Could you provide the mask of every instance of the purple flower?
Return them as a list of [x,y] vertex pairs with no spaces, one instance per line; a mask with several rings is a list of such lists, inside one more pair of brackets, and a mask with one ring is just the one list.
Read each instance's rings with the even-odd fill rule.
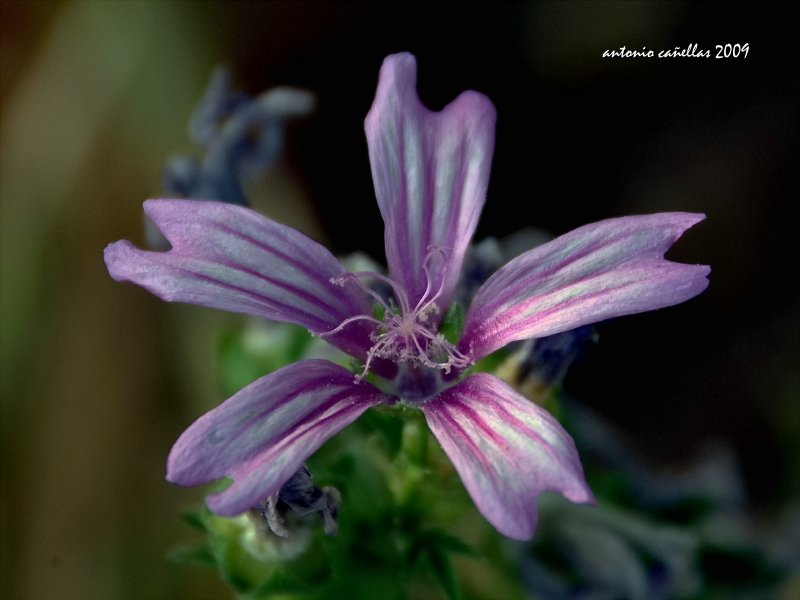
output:
[[[558,492],[574,502],[593,502],[573,441],[554,418],[493,375],[467,371],[475,362],[512,341],[551,335],[604,319],[673,305],[699,294],[707,285],[708,266],[672,263],[662,257],[683,231],[704,218],[701,214],[669,213],[613,219],[585,226],[520,255],[498,270],[477,291],[466,314],[461,340],[451,345],[438,330],[459,278],[463,259],[484,202],[494,144],[495,109],[481,93],[465,92],[438,114],[425,109],[416,95],[416,60],[409,54],[390,55],[382,66],[376,97],[365,124],[377,200],[384,220],[388,277],[373,273],[348,273],[332,254],[302,234],[242,207],[210,202],[150,200],[144,209],[173,245],[167,253],[141,251],[125,240],[109,245],[104,256],[113,279],[134,282],[167,301],[181,301],[298,324],[363,362],[365,370],[356,377],[345,368],[324,360],[303,360],[260,378],[196,421],[177,441],[168,459],[167,480],[190,487],[228,476],[234,481],[227,489],[208,498],[209,508],[223,516],[241,514],[277,491],[324,442],[374,405],[400,402],[420,408],[479,510],[502,533],[517,540],[531,537],[536,525],[535,498],[542,492]],[[393,300],[386,300],[366,284],[378,280],[393,290]],[[367,372],[375,373],[375,385],[362,379]]]

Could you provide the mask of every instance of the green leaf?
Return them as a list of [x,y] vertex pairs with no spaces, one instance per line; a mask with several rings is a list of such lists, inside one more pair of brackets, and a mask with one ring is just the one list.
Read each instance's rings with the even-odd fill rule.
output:
[[433,548],[427,550],[424,556],[424,561],[428,567],[427,570],[439,587],[441,588],[448,600],[460,600],[462,596],[460,587],[449,557],[447,553]]
[[426,531],[426,535],[429,540],[429,544],[450,553],[458,554],[475,557],[482,555],[475,549],[464,542],[459,538],[450,534],[443,530],[437,529]]
[[450,558],[450,554],[460,554],[472,556],[479,556],[478,552],[458,538],[440,529],[430,529],[418,532],[416,541],[409,550],[407,562],[410,569],[419,569],[429,574],[444,593],[448,600],[460,600],[463,596]]

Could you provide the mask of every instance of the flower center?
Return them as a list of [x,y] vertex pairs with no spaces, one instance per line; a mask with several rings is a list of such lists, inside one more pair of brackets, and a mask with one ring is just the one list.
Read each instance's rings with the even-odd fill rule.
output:
[[[368,320],[374,322],[377,326],[371,335],[372,345],[368,352],[363,372],[355,378],[359,382],[368,372],[372,361],[377,357],[413,368],[421,366],[440,370],[447,374],[454,368],[459,369],[466,368],[470,363],[468,357],[463,354],[438,331],[437,315],[441,309],[437,303],[441,296],[444,283],[444,276],[438,288],[434,290],[430,268],[431,258],[438,252],[444,252],[439,247],[428,250],[423,265],[427,280],[426,291],[413,308],[402,286],[385,276],[369,271],[350,273],[331,279],[332,283],[342,286],[349,281],[355,281],[377,301],[383,313],[382,320],[368,315],[360,315],[347,319],[334,329],[320,335],[325,336],[339,331],[351,322],[358,320]],[[396,303],[386,301],[376,292],[364,284],[363,279],[374,279],[387,284],[393,291]]]

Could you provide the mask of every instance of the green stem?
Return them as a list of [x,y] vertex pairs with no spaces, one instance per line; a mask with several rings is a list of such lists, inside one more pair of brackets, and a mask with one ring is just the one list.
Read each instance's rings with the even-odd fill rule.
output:
[[409,411],[404,417],[400,449],[395,457],[389,476],[389,486],[398,504],[402,506],[406,506],[412,503],[417,494],[428,467],[428,429],[419,411]]

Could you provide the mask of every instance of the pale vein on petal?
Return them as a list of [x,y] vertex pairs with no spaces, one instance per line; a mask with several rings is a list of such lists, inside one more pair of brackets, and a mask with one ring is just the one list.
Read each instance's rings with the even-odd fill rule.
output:
[[183,433],[173,447],[168,460],[167,479],[184,486],[199,485],[230,474],[235,482],[214,500],[213,507],[219,514],[234,515],[254,505],[279,487],[324,441],[354,420],[368,408],[386,400],[384,395],[368,383],[355,384],[353,374],[344,368],[324,360],[306,360],[292,364],[257,380],[199,419]]
[[707,276],[710,270],[707,266],[682,264],[664,260],[664,254],[686,229],[703,219],[704,215],[685,213],[662,213],[611,219],[582,227],[522,254],[497,271],[479,288],[468,311],[459,349],[476,360],[512,341],[550,335],[609,318],[661,308],[682,302],[700,293],[708,284]]
[[392,278],[404,287],[413,305],[422,297],[426,287],[426,277],[420,268],[431,246],[446,251],[437,257],[433,268],[435,289],[444,281],[440,308],[445,309],[457,280],[467,245],[475,229],[485,198],[494,145],[495,110],[488,98],[475,92],[464,92],[440,112],[432,112],[423,106],[416,93],[416,61],[410,54],[391,55],[384,61],[375,100],[365,123],[376,196],[384,220],[387,261]]
[[[355,286],[335,286],[330,280],[341,275],[345,269],[328,250],[301,233],[270,220],[247,208],[215,202],[176,200],[150,200],[145,203],[145,210],[173,246],[168,252],[151,252],[138,249],[124,240],[108,246],[104,256],[110,273],[117,281],[129,281],[140,285],[165,300],[187,302],[234,312],[240,312],[275,320],[299,324],[315,332],[327,331],[345,319],[369,311],[370,304],[361,290]],[[362,346],[369,341],[362,331]],[[357,330],[351,330],[352,337],[356,337]]]
[[517,539],[529,539],[536,526],[536,497],[543,492],[559,492],[574,502],[593,502],[593,497],[585,481],[577,452],[571,438],[553,417],[492,375],[478,372],[422,406],[428,425],[448,455],[471,497],[484,517],[506,536]]

